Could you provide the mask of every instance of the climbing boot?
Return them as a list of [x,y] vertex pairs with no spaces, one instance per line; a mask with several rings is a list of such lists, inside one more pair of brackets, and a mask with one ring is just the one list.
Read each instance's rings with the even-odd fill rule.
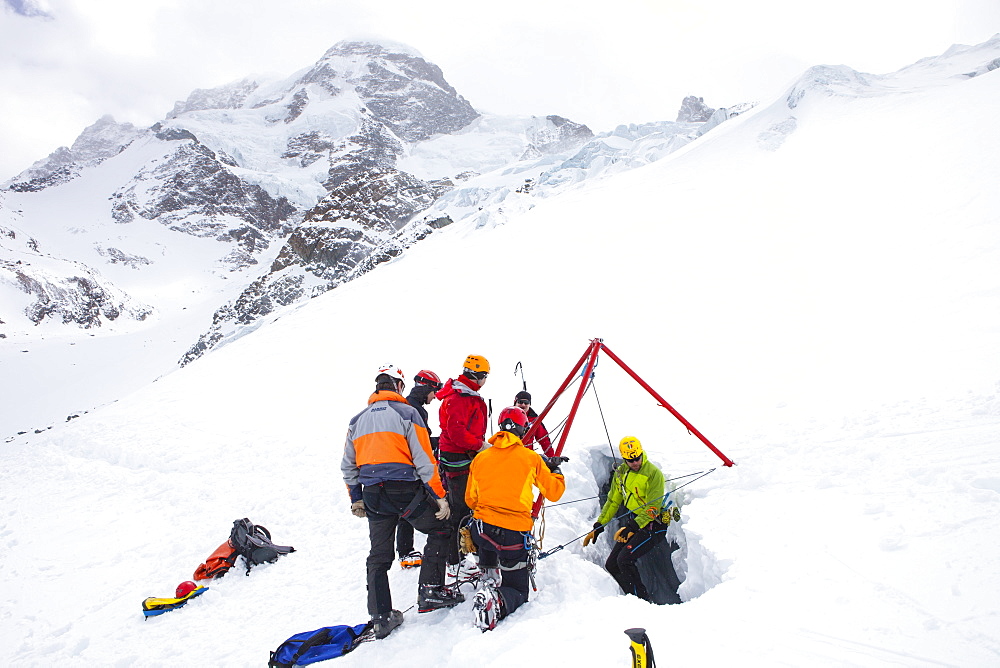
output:
[[453,607],[463,602],[466,598],[457,589],[444,585],[425,584],[420,586],[418,593],[418,612],[423,613],[432,611],[437,609]]
[[401,612],[397,610],[391,610],[391,612],[374,616],[371,621],[372,628],[376,639],[382,639],[388,636],[392,631],[403,623],[403,616]]

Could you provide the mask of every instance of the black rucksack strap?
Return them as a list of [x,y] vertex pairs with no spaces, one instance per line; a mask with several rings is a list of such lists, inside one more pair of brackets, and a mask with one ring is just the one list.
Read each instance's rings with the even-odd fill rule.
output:
[[426,488],[422,485],[419,490],[415,493],[413,498],[403,511],[400,516],[405,519],[410,517],[422,503],[429,500]]
[[295,665],[305,652],[315,646],[327,643],[330,637],[330,632],[328,628],[322,628],[304,641],[299,648],[294,654],[292,658],[291,665]]

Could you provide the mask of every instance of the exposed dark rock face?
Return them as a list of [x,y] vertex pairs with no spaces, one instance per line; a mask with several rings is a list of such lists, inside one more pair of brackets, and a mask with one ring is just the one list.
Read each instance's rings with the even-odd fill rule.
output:
[[330,153],[329,177],[324,183],[325,188],[331,193],[344,182],[355,177],[359,174],[370,173],[376,174],[395,169],[396,159],[405,152],[402,143],[380,122],[367,116],[363,120],[358,133],[339,142]]
[[700,97],[688,96],[683,100],[677,116],[676,122],[704,122],[710,119],[715,110],[704,103],[704,99]]
[[[407,224],[409,219],[432,204],[444,186],[425,182],[394,167],[395,157],[403,148],[377,121],[367,120],[357,135],[340,144],[337,158],[332,160],[329,180],[330,194],[308,212],[302,224],[293,231],[267,274],[257,279],[232,303],[225,305],[214,314],[212,326],[180,360],[181,365],[187,364],[225,340],[235,325],[250,325],[274,311],[306,297],[320,294],[360,275],[400,253],[414,243],[426,237],[434,229],[426,222]],[[435,220],[436,226],[444,226],[445,221]]]
[[438,219],[430,223],[416,222],[408,224],[399,230],[353,228],[348,225],[327,227],[320,225],[301,227],[292,235],[269,272],[256,280],[233,302],[225,305],[214,313],[212,325],[178,362],[183,366],[197,359],[215,346],[239,335],[238,326],[253,326],[277,309],[320,294],[352,280],[402,253],[406,248],[423,239],[435,229],[450,223],[448,219]]
[[36,300],[26,310],[27,317],[36,324],[47,318],[56,319],[65,324],[73,323],[88,329],[102,326],[102,318],[112,321],[125,314],[137,320],[144,320],[152,311],[149,307],[136,303],[120,292],[101,283],[98,277],[84,267],[79,266],[80,275],[60,278],[41,278],[36,274],[29,274],[31,264],[4,262],[4,268],[13,273],[22,290]]
[[[285,224],[297,211],[283,198],[275,199],[258,186],[244,182],[208,148],[185,137],[167,161],[142,169],[129,184],[112,195],[112,214],[115,221],[124,224],[132,222],[136,216],[157,221],[175,230],[201,237],[210,236],[220,240],[233,242],[247,253],[253,253],[267,247],[270,239],[283,233]],[[234,220],[244,224],[234,226]]]
[[107,258],[111,264],[122,264],[130,267],[134,269],[151,264],[153,263],[147,258],[139,255],[125,253],[119,249],[111,247],[108,248],[98,247],[97,250],[99,254]]
[[301,274],[286,273],[282,275],[268,273],[251,283],[234,302],[226,304],[215,312],[211,326],[185,354],[178,363],[183,366],[195,360],[226,339],[236,325],[251,325],[277,308],[291,304],[304,298],[307,294],[304,288],[305,276]]
[[298,84],[317,84],[333,97],[337,96],[342,92],[340,87],[335,82],[338,77],[337,73],[328,63],[320,61],[308,73],[298,80]]
[[287,106],[288,113],[284,119],[285,124],[290,123],[300,116],[302,112],[308,104],[309,98],[307,90],[303,88],[295,93],[291,101]]
[[272,271],[279,271],[292,263],[302,265],[308,272],[333,282],[366,261],[375,253],[377,248],[399,230],[412,215],[427,208],[435,199],[433,192],[428,184],[398,170],[374,170],[356,174],[339,185],[307,215],[305,222],[291,236],[273,265]]
[[286,151],[282,154],[281,158],[297,158],[300,166],[305,167],[310,165],[322,158],[326,157],[338,144],[334,139],[318,131],[310,131],[291,138],[287,141]]
[[[368,110],[402,140],[412,142],[423,140],[433,135],[453,132],[466,126],[479,116],[469,103],[446,81],[440,68],[414,55],[393,51],[382,45],[360,42],[340,42],[324,55],[323,61],[344,57],[365,58],[367,62],[363,72],[348,79],[362,99]],[[332,67],[321,61],[317,68],[328,67]]]
[[74,164],[58,165],[54,164],[68,159],[72,164],[72,160],[66,157],[67,148],[63,147],[50,155],[53,165],[51,170],[40,173],[36,176],[29,176],[25,178],[33,170],[28,170],[22,175],[20,180],[13,182],[8,186],[10,190],[18,192],[36,192],[52,186],[67,182],[79,176],[79,170]]

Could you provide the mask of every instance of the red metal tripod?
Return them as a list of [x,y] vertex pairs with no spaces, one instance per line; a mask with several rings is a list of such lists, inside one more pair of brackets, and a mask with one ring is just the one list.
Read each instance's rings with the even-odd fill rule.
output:
[[[603,351],[648,392],[692,433],[696,436],[723,461],[724,466],[730,467],[735,464],[700,432],[606,346],[601,338],[594,338],[590,343],[587,350],[577,363],[528,431],[523,440],[528,441],[537,428],[562,394],[571,383],[575,375],[586,361],[586,365],[583,375],[584,380],[579,387],[555,451],[556,456],[561,455],[582,398],[588,386],[588,382],[595,367],[599,353]],[[544,497],[539,494],[533,507],[532,518],[537,518]]]

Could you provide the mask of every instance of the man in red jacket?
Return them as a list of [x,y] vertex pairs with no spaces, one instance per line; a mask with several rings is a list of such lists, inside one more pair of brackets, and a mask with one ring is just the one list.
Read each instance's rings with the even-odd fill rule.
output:
[[[544,457],[551,457],[555,455],[555,450],[552,446],[548,432],[543,423],[539,423],[534,433],[530,439],[524,441],[524,446],[534,450],[536,441],[541,446]],[[530,429],[538,418],[538,414],[534,410],[531,405],[531,394],[525,390],[517,393],[514,401],[514,405],[522,409],[526,414],[528,418],[528,428]]]
[[[447,495],[451,511],[451,520],[456,533],[464,517],[470,512],[465,500],[469,467],[476,454],[489,445],[485,441],[488,419],[486,403],[478,392],[486,381],[490,368],[488,361],[480,355],[469,355],[464,362],[461,375],[455,379],[449,379],[436,395],[441,401],[439,412],[439,424],[441,431],[439,438],[440,465],[447,482]],[[449,577],[457,577],[460,558],[457,542],[452,540],[447,559]]]

